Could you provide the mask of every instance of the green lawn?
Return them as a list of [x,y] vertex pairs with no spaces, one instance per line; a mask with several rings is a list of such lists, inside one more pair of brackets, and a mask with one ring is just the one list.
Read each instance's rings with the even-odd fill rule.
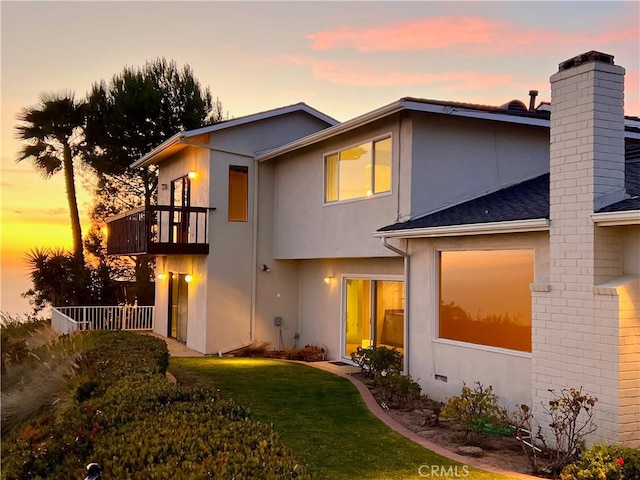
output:
[[[419,479],[427,476],[418,474],[421,465],[451,467],[452,476],[441,475],[437,478],[504,479],[508,477],[470,469],[467,476],[462,466],[421,447],[388,428],[366,408],[357,390],[348,380],[309,366],[274,360],[239,358],[171,358],[169,369],[182,384],[197,383],[215,386],[224,394],[249,407],[255,418],[263,422],[272,423],[283,439],[302,463],[308,465],[316,478],[324,480],[354,480]],[[426,466],[420,472],[429,473]]]

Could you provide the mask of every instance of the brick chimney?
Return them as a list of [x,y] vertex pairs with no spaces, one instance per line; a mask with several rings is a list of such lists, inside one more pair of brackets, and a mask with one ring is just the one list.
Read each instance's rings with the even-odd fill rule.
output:
[[592,51],[560,63],[558,72],[551,77],[550,184],[550,245],[549,284],[544,288],[532,289],[533,331],[532,360],[532,392],[534,415],[540,425],[548,425],[549,419],[540,405],[549,401],[548,388],[583,387],[584,391],[599,398],[596,411],[597,437],[614,443],[623,438],[621,426],[625,418],[619,385],[621,368],[619,352],[620,334],[618,296],[602,294],[600,285],[622,275],[622,241],[615,229],[596,227],[591,217],[594,212],[624,198],[624,68],[614,65],[613,56]]

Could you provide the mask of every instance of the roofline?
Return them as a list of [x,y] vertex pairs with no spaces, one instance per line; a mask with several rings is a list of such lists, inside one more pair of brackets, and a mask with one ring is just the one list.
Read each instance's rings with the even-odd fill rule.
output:
[[311,107],[302,102],[292,105],[278,108],[229,120],[224,121],[192,130],[179,132],[174,135],[131,164],[131,168],[138,168],[152,164],[157,156],[168,148],[177,144],[182,143],[182,140],[195,136],[214,132],[267,119],[300,111],[305,112],[331,125],[337,125],[338,121]]
[[640,225],[640,210],[629,210],[627,211],[605,212],[591,214],[592,221],[599,226],[613,226],[636,225]]
[[473,224],[454,225],[387,231],[375,231],[372,236],[379,238],[423,238],[444,237],[468,235],[477,235],[545,231],[549,230],[550,220],[545,218],[534,219],[498,222],[489,222]]
[[[404,98],[349,120],[263,153],[256,156],[256,161],[261,162],[309,146],[338,134],[344,133],[403,110],[410,110],[428,113],[443,114],[464,117],[549,128],[551,123],[549,119],[526,116],[520,116],[516,114],[497,113],[470,106],[451,104],[430,103]],[[636,117],[625,117],[625,128],[640,128],[640,122]],[[633,138],[640,138],[640,133],[626,131],[625,136]]]

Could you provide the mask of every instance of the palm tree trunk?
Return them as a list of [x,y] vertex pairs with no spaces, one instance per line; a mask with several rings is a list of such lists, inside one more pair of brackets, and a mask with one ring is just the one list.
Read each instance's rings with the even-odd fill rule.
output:
[[84,266],[84,261],[82,237],[81,226],[77,201],[74,172],[73,167],[73,161],[70,147],[66,141],[63,147],[63,155],[64,173],[67,197],[70,212],[73,243],[73,249],[75,258],[82,262]]

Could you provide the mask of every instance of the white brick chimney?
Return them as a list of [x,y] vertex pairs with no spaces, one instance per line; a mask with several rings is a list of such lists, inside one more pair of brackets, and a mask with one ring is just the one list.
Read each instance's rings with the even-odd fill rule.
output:
[[614,65],[613,56],[592,51],[563,62],[551,79],[550,184],[550,285],[532,287],[533,333],[532,358],[532,395],[535,420],[544,428],[549,426],[549,418],[542,407],[551,398],[548,390],[566,387],[583,388],[585,392],[598,397],[596,412],[597,431],[590,440],[614,443],[621,441],[637,442],[639,437],[627,423],[637,414],[630,411],[621,386],[627,367],[624,359],[620,300],[614,289],[601,288],[604,283],[622,276],[622,241],[616,229],[596,227],[591,217],[594,211],[624,199],[624,68]]

